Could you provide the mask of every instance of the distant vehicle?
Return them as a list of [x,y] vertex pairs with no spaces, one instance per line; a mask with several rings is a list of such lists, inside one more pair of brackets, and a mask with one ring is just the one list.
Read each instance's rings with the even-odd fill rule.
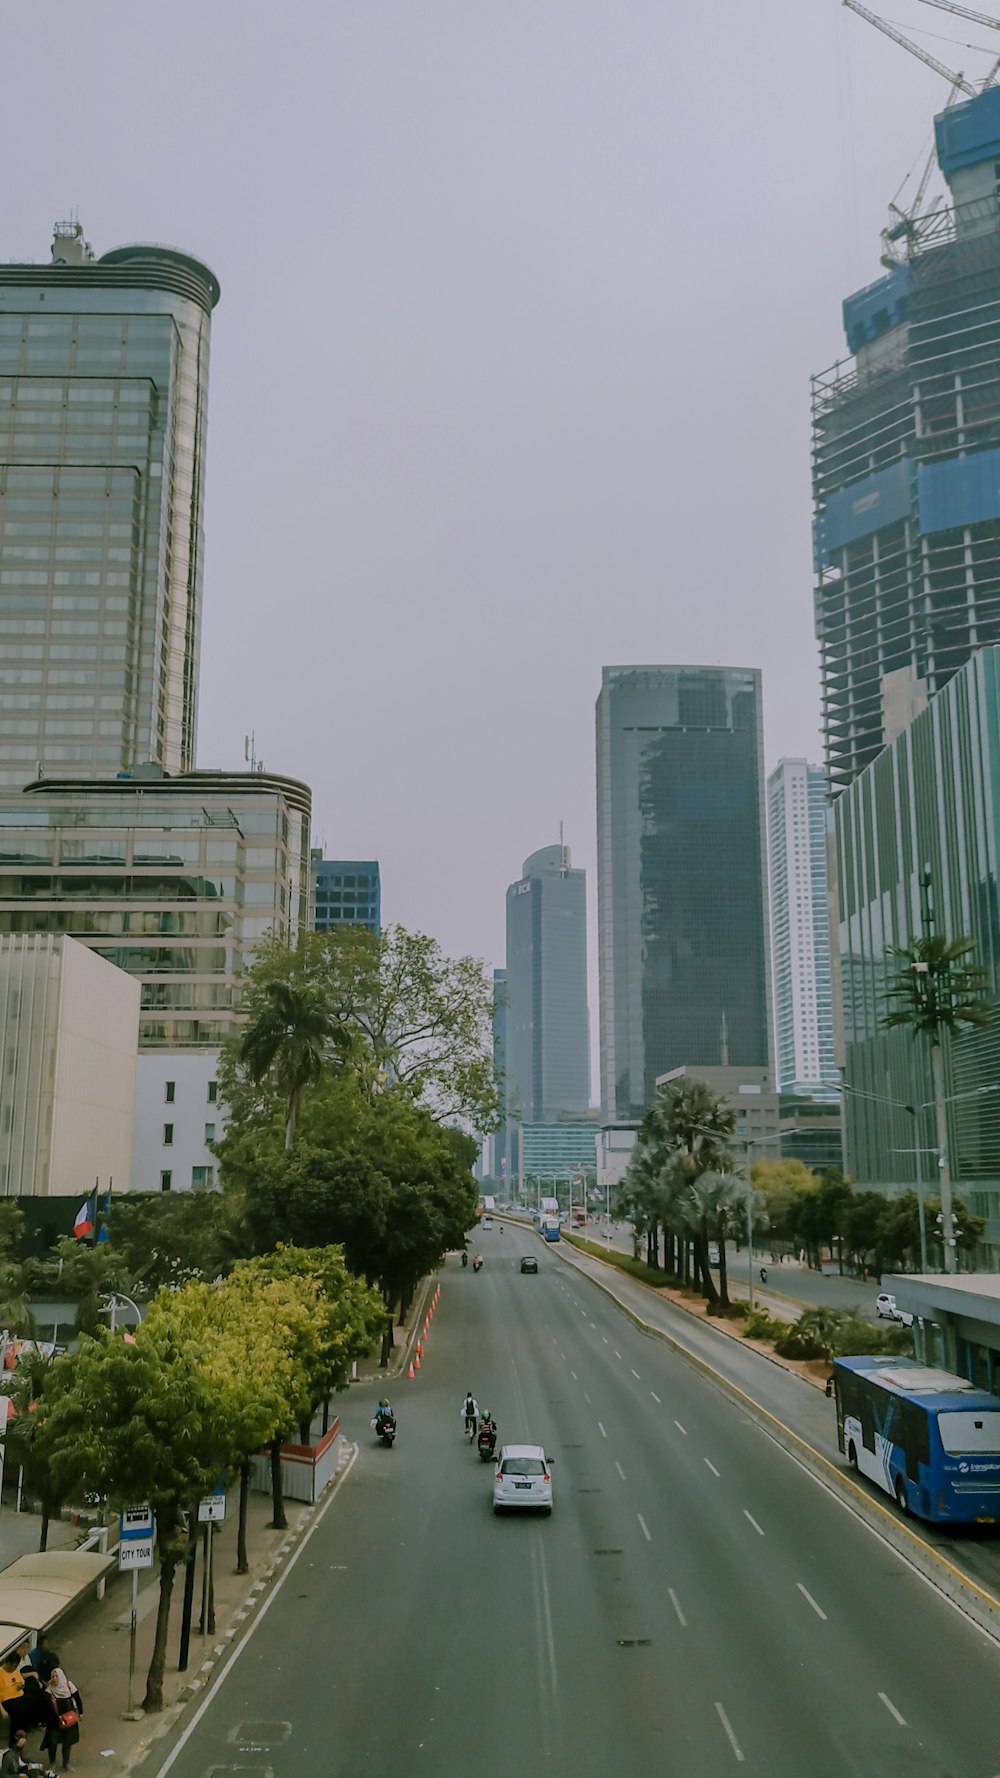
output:
[[532,1509],[551,1514],[553,1501],[550,1464],[541,1445],[505,1445],[501,1449],[493,1486],[493,1509],[496,1514],[509,1509]]
[[523,1274],[527,1273],[538,1274],[538,1263],[537,1258],[533,1255],[525,1255],[521,1258],[520,1265],[520,1272]]
[[581,1209],[575,1209],[573,1213],[573,1218],[574,1226],[579,1227],[585,1226],[588,1220],[586,1211]]
[[544,1240],[548,1242],[556,1242],[560,1240],[560,1220],[558,1216],[550,1216],[542,1219],[539,1230]]
[[833,1361],[839,1447],[851,1465],[893,1497],[901,1510],[933,1522],[962,1523],[995,1523],[1000,1521],[1000,1399],[947,1372],[924,1366],[914,1359],[879,1356],[840,1357]]
[[892,1320],[908,1327],[912,1326],[913,1314],[898,1308],[894,1294],[882,1291],[876,1298],[876,1317]]
[[718,1244],[710,1243],[708,1249],[708,1258],[710,1266],[718,1266],[720,1263],[720,1254]]
[[481,1220],[481,1229],[485,1231],[493,1230],[493,1219],[491,1215],[484,1215]]

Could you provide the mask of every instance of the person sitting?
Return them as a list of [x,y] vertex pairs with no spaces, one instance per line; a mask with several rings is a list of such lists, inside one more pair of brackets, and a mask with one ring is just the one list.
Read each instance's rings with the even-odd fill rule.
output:
[[496,1445],[498,1429],[496,1423],[488,1410],[481,1415],[478,1438],[480,1446],[487,1441],[490,1454],[494,1453]]
[[373,1426],[377,1433],[380,1433],[384,1425],[388,1424],[395,1425],[394,1416],[389,1401],[385,1398],[381,1398],[372,1421]]
[[12,1743],[0,1758],[0,1778],[23,1778],[27,1774],[41,1774],[43,1769],[40,1762],[28,1760],[26,1753],[26,1731],[22,1728],[14,1731]]

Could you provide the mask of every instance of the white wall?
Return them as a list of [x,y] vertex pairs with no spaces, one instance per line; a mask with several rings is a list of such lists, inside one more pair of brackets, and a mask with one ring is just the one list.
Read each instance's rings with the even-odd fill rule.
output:
[[129,1189],[131,1130],[140,993],[138,982],[73,939],[48,933],[0,937],[0,1194],[84,1197],[99,1179],[103,1188],[111,1178],[117,1190]]
[[112,1180],[115,1190],[129,1190],[135,1072],[141,993],[139,982],[69,937],[63,947],[53,1101],[52,1141],[47,1196],[61,1196],[90,1191],[98,1180],[104,1190]]
[[[206,1126],[214,1126],[216,1138],[221,1138],[225,1125],[222,1106],[210,1100],[209,1087],[217,1078],[219,1052],[141,1051],[136,1065],[131,1176],[133,1189],[147,1191],[166,1189],[162,1175],[169,1172],[171,1190],[189,1190],[198,1182],[194,1169],[211,1169],[211,1182],[218,1184],[218,1162],[206,1143]],[[172,1142],[163,1140],[167,1125],[172,1125]],[[173,1084],[173,1100],[167,1098],[168,1082]],[[202,1174],[201,1183],[208,1183],[207,1176]]]

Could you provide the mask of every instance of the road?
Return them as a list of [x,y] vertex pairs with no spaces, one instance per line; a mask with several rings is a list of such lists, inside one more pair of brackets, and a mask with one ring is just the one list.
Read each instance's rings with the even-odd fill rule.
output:
[[[548,1772],[559,1778],[715,1778],[738,1771],[763,1778],[989,1778],[1000,1771],[1000,1728],[995,1705],[999,1649],[920,1579],[731,1400],[663,1344],[639,1332],[602,1294],[529,1233],[509,1227],[480,1238],[487,1265],[479,1277],[449,1261],[420,1376],[394,1388],[401,1432],[391,1452],[376,1446],[367,1424],[373,1401],[358,1390],[344,1400],[344,1429],[361,1443],[357,1462],[182,1745],[168,1740],[148,1771],[177,1777],[322,1771],[324,1778],[499,1778]],[[460,1404],[468,1386],[496,1415],[502,1439],[543,1441],[552,1455],[556,1502],[551,1520],[493,1517],[490,1466],[481,1466],[463,1438]],[[520,1276],[516,1255],[537,1252],[539,1276]]]

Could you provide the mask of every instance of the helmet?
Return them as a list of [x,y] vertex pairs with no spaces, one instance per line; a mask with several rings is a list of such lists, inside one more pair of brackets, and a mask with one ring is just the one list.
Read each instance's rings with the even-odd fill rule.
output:
[[386,1408],[390,1406],[389,1402],[387,1398],[381,1398],[378,1406]]

